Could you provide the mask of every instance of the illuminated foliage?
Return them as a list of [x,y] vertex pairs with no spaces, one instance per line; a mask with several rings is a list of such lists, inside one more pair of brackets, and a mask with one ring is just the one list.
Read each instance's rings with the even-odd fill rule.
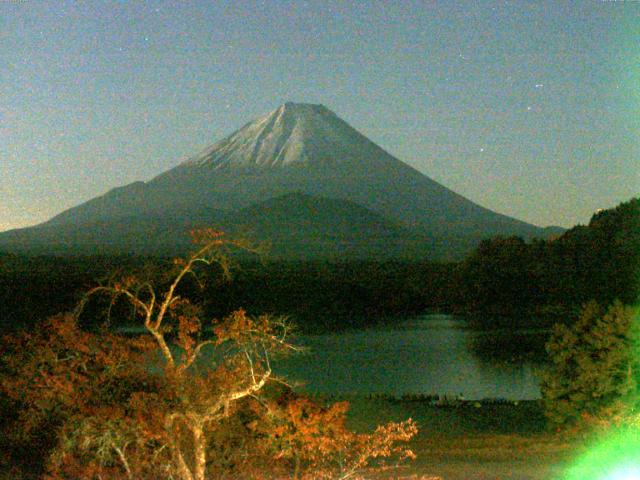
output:
[[310,480],[317,479],[360,478],[356,475],[376,459],[392,457],[399,460],[416,458],[412,451],[404,445],[417,433],[417,427],[411,419],[401,423],[391,423],[379,426],[372,434],[361,434],[350,431],[345,425],[345,416],[349,406],[347,402],[339,402],[327,407],[322,407],[307,398],[300,397],[291,399],[280,406],[271,405],[269,409],[270,414],[255,428],[264,429],[270,442],[266,444],[275,458],[292,459],[294,466],[293,478]]
[[[91,289],[75,313],[56,316],[31,333],[27,332],[5,338],[0,379],[1,392],[21,409],[16,424],[22,435],[35,440],[46,430],[52,432],[56,442],[45,465],[49,479],[137,479],[142,478],[202,480],[213,475],[218,478],[272,478],[275,473],[287,477],[289,471],[302,478],[351,478],[372,459],[396,455],[407,458],[412,453],[395,445],[412,437],[416,430],[412,422],[385,425],[369,435],[352,434],[344,426],[345,405],[340,404],[324,409],[294,395],[272,372],[272,356],[297,350],[288,340],[290,327],[283,318],[253,317],[239,309],[221,321],[204,321],[201,309],[182,294],[181,283],[187,277],[201,283],[198,267],[217,265],[225,276],[230,271],[227,249],[257,250],[246,242],[227,239],[220,231],[202,230],[193,235],[200,249],[186,259],[176,259],[165,283],[159,286],[131,274]],[[143,332],[135,335],[117,334],[105,329],[87,332],[78,325],[85,307],[95,296],[107,296],[110,308],[123,299],[143,324]],[[289,394],[276,393],[272,385],[281,385]]]
[[557,425],[575,424],[579,420],[605,424],[620,422],[635,405],[638,399],[638,378],[640,373],[639,327],[635,309],[616,302],[605,312],[594,301],[584,306],[579,320],[572,326],[556,325],[551,338],[546,346],[550,359],[550,365],[544,375],[541,388],[548,418]]

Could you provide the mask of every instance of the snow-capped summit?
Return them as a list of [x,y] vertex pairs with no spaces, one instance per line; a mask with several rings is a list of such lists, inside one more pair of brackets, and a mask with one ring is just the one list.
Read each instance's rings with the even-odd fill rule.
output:
[[[495,235],[519,235],[527,238],[545,236],[543,229],[486,209],[443,186],[395,157],[368,139],[323,105],[287,103],[248,124],[190,159],[146,182],[138,182],[118,188],[59,214],[41,226],[54,235],[66,228],[79,232],[100,230],[106,235],[126,237],[134,228],[142,239],[155,235],[148,223],[171,226],[175,230],[184,229],[184,225],[212,221],[223,211],[228,222],[243,210],[266,218],[255,218],[288,231],[292,212],[310,212],[314,209],[274,209],[274,205],[305,202],[309,205],[316,202],[325,213],[317,212],[308,221],[312,223],[321,217],[340,223],[339,202],[348,202],[342,210],[358,216],[366,210],[400,228],[426,236],[442,256],[465,253],[481,239]],[[391,229],[382,229],[390,236],[379,241],[395,243]],[[36,227],[30,231],[36,237],[44,231]],[[266,201],[275,198],[285,199],[275,204]],[[28,233],[18,241],[27,242]],[[346,223],[358,224],[355,218]],[[251,209],[259,203],[263,207]],[[385,222],[375,220],[379,226]]]
[[354,152],[369,153],[373,149],[380,149],[323,105],[287,102],[269,113],[247,124],[229,136],[207,148],[184,163],[188,165],[208,166],[216,169],[228,167],[279,167],[296,164],[317,165],[329,165],[354,161]]

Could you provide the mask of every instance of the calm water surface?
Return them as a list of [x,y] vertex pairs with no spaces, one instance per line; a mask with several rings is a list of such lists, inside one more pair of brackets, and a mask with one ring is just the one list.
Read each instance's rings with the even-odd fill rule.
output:
[[539,330],[500,331],[475,328],[464,318],[450,315],[424,315],[401,321],[395,325],[337,333],[299,336],[295,342],[307,348],[308,352],[277,361],[274,370],[292,380],[305,383],[301,388],[309,392],[329,394],[365,394],[380,393],[398,396],[404,394],[461,394],[467,399],[497,398],[518,399],[535,399],[541,397],[536,373],[541,364],[530,357],[503,356],[501,350],[519,351],[527,349],[531,344],[542,344],[547,333]]

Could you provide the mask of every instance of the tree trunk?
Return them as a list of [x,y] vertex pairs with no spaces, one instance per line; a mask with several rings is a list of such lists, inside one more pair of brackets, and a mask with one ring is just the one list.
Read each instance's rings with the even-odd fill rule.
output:
[[202,425],[197,425],[192,427],[194,447],[194,459],[195,463],[194,468],[194,480],[205,480],[206,468],[206,444]]

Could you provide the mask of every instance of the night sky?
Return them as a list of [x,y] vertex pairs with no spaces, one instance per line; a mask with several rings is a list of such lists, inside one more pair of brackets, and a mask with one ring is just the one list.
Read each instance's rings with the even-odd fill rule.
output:
[[0,230],[31,225],[125,183],[150,179],[255,118],[288,101],[322,103],[389,152],[457,192],[489,208],[538,225],[587,223],[594,209],[612,207],[640,193],[640,1],[497,1],[387,2],[183,1],[80,2],[19,0],[0,2]]

